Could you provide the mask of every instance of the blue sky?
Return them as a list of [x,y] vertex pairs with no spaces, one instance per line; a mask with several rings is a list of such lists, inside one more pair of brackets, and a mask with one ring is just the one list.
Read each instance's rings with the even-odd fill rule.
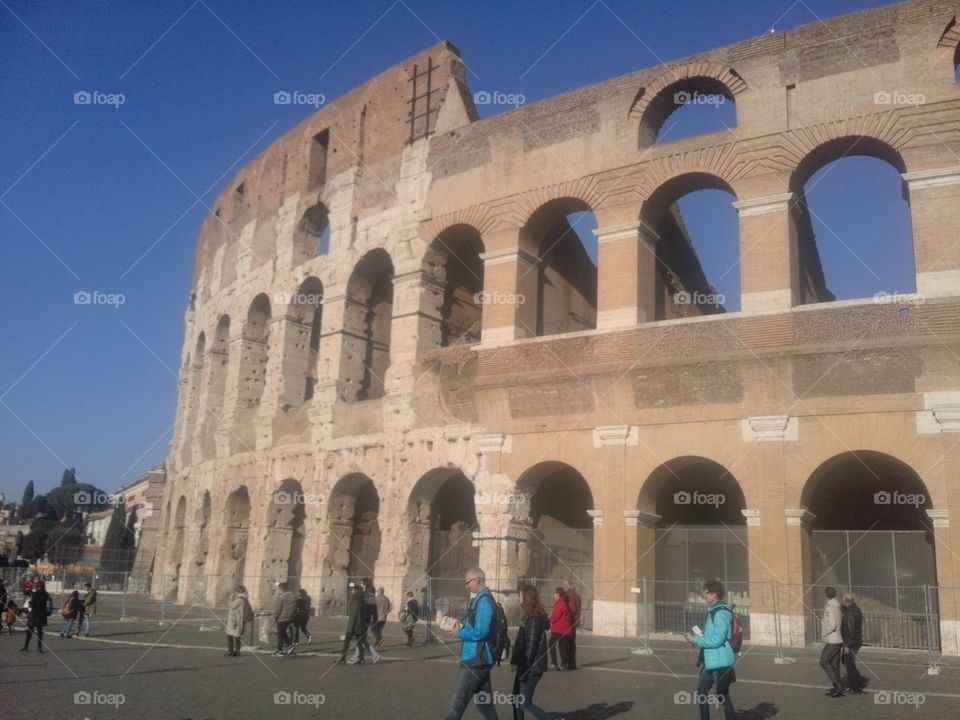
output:
[[[882,4],[863,0],[728,2],[719,19],[716,2],[467,2],[382,1],[260,3],[217,0],[161,2],[33,2],[2,0],[0,7],[0,200],[0,231],[4,252],[0,290],[0,492],[17,501],[27,480],[33,479],[41,493],[57,483],[65,465],[76,467],[78,478],[111,491],[163,460],[169,442],[176,401],[176,377],[196,234],[209,203],[238,169],[308,114],[309,108],[272,104],[277,90],[323,93],[328,101],[442,38],[461,48],[472,90],[523,94],[528,102],[742,39]],[[908,234],[896,172],[875,172],[876,161],[852,159],[818,185],[810,205],[824,202],[823,221],[844,240],[820,247],[829,261],[828,284],[843,298],[912,288],[910,252],[876,251],[887,237]],[[723,193],[705,191],[682,202],[704,265],[726,268],[736,264],[735,215]],[[75,292],[123,294],[123,305],[75,305]],[[75,105],[74,94],[82,91],[124,95],[124,104]],[[716,282],[721,293],[737,295],[736,270]],[[868,276],[856,254],[869,258],[879,277]],[[507,109],[481,105],[483,116]]]

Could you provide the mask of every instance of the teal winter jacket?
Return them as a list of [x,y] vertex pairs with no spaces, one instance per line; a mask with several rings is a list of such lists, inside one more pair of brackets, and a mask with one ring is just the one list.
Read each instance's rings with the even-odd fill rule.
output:
[[472,600],[469,609],[471,614],[460,622],[461,626],[457,631],[456,635],[462,642],[460,657],[461,663],[467,665],[493,665],[494,661],[490,644],[494,640],[491,636],[493,631],[495,601],[489,589],[483,588]]
[[708,606],[706,614],[703,635],[694,636],[692,641],[695,646],[703,649],[703,661],[705,669],[710,670],[734,666],[735,662],[735,655],[729,643],[731,635],[732,613],[732,607],[727,603],[718,601]]

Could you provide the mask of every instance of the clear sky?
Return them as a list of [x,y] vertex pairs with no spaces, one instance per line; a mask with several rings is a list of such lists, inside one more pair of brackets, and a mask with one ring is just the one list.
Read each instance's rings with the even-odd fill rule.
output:
[[[17,501],[28,479],[43,493],[58,482],[64,466],[76,467],[78,479],[111,491],[163,460],[170,440],[176,401],[176,380],[196,234],[209,203],[237,170],[311,111],[308,107],[273,104],[275,91],[321,92],[329,101],[442,38],[461,49],[473,91],[523,94],[528,102],[757,35],[883,4],[866,0],[786,0],[661,2],[613,0],[560,0],[556,2],[426,2],[422,0],[270,3],[220,0],[71,2],[0,0],[0,236],[4,245],[0,291],[0,492]],[[853,159],[818,184],[810,205],[823,201],[823,235],[845,239],[820,247],[828,262],[828,285],[843,298],[912,289],[912,267],[898,176],[890,168],[878,173],[869,159]],[[708,190],[682,201],[688,224],[710,278],[725,294],[737,295],[735,234],[736,219],[726,194]],[[75,304],[77,292],[103,293],[99,301],[123,300],[123,304]],[[877,249],[896,234],[904,255]],[[91,104],[75,104],[77,92],[100,93]],[[510,108],[481,105],[483,117]]]

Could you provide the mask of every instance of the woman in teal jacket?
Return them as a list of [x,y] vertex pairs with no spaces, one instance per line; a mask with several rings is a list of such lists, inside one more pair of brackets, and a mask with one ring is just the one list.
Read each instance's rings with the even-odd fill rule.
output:
[[723,600],[725,593],[724,586],[718,581],[708,581],[704,586],[703,594],[708,604],[705,618],[703,634],[695,636],[688,633],[683,636],[696,647],[700,648],[700,658],[698,662],[701,672],[694,700],[698,706],[701,720],[709,720],[710,714],[708,702],[710,688],[716,684],[716,702],[721,702],[724,708],[725,720],[735,720],[736,712],[730,696],[730,684],[736,680],[734,671],[735,655],[730,645],[731,631],[733,615],[731,606]]

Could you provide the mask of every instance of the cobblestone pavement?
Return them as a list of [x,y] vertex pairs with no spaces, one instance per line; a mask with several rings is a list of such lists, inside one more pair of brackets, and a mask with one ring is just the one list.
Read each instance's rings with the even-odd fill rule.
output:
[[[301,645],[295,655],[274,659],[265,647],[235,658],[227,657],[219,612],[170,608],[165,625],[158,625],[159,615],[140,611],[132,603],[128,614],[139,619],[120,621],[118,614],[98,615],[91,639],[61,639],[52,623],[46,653],[20,653],[23,634],[0,637],[0,681],[3,718],[39,720],[141,720],[250,720],[266,718],[350,718],[365,716],[396,720],[443,720],[457,676],[456,643],[433,643],[407,648],[395,623],[389,626],[381,663],[361,666],[336,666],[340,620],[315,618],[313,643]],[[793,652],[796,664],[777,665],[769,648],[746,647],[738,666],[738,679],[731,693],[744,718],[811,718],[948,720],[960,696],[960,665],[947,663],[938,676],[928,676],[926,655],[866,650],[860,667],[872,680],[868,694],[837,699],[824,697],[826,681],[818,665],[817,648]],[[697,709],[686,702],[695,685],[695,670],[681,643],[654,643],[654,656],[631,655],[631,641],[582,635],[578,641],[580,670],[570,673],[549,672],[537,689],[537,703],[559,718],[577,720],[697,718]],[[512,675],[507,666],[494,670],[494,691],[505,694],[511,691]],[[500,718],[513,717],[506,704],[499,706]],[[481,717],[472,707],[464,717]],[[425,628],[419,627],[418,640],[424,639]]]

